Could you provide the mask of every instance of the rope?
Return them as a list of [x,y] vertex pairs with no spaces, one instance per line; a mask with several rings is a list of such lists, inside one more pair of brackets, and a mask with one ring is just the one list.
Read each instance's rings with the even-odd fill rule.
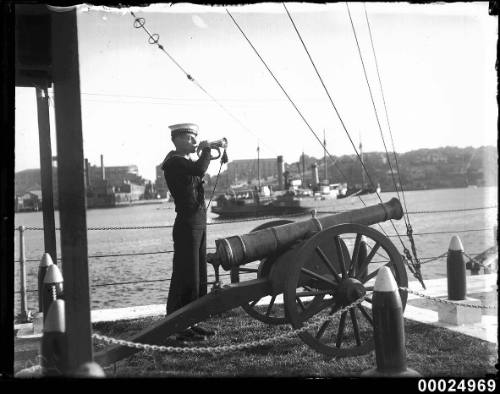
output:
[[[227,8],[226,9],[227,13],[255,53],[261,61],[268,71],[297,112],[311,132],[327,154],[335,167],[339,172],[344,180],[348,182],[347,178],[336,163],[336,159],[334,159],[321,140],[314,131],[303,115],[294,102],[290,97],[282,85],[271,70],[267,64],[263,59],[252,43],[243,31],[237,22]],[[378,224],[379,228],[384,235],[386,235],[385,231],[379,223]],[[360,196],[358,196],[359,199],[366,208],[366,204]],[[390,220],[393,226],[396,233],[398,233],[396,228],[392,220]],[[376,193],[381,203],[383,202],[378,192]],[[302,40],[301,40],[308,54],[307,48]],[[405,249],[407,250],[403,243],[400,237],[400,241]],[[370,180],[373,186],[373,181]],[[298,30],[296,29],[296,30],[298,34]],[[309,56],[311,60],[313,59]]]
[[[356,154],[369,178],[371,185],[375,188],[374,182],[372,181],[364,164],[347,129],[343,120],[339,113],[327,88],[316,66],[314,61],[311,56],[303,39],[294,21],[285,4],[286,3],[282,3],[285,10],[294,28],[313,67],[323,87],[336,114],[340,121],[343,128],[346,133],[349,140]],[[326,150],[325,146],[320,142],[320,143],[325,150]]]
[[[344,129],[367,176],[372,187],[375,188],[374,183],[347,130],[335,106],[326,86],[323,81],[313,60],[285,4],[283,2],[283,5],[302,44],[317,75],[322,84],[325,91],[335,111],[341,122]],[[415,245],[413,240],[411,226],[407,225],[407,234],[410,240],[411,246],[416,262],[414,263],[409,251],[406,247],[395,226],[393,220],[389,220],[393,227],[404,250],[407,260],[409,266],[413,266],[412,272],[422,285],[425,288],[422,278]],[[349,7],[347,6],[353,30],[364,71],[370,94],[371,99],[374,107],[377,120],[381,134],[388,161],[396,191],[399,198],[399,194],[394,177],[394,172],[391,165],[390,159],[388,156],[387,149],[374,103],[370,85],[368,81],[366,71],[360,50],[355,30],[350,14]],[[375,193],[382,204],[383,202],[378,192]],[[327,153],[329,154],[326,148],[316,136],[316,137]],[[384,229],[378,224],[379,227],[384,234],[387,235]],[[366,206],[360,196],[358,196],[365,206]]]
[[247,42],[261,61],[287,98],[309,129],[328,155],[339,172],[344,179],[347,180],[347,178],[340,169],[336,163],[336,159],[334,159],[325,146],[321,141],[301,112],[296,105],[272,71],[249,39],[227,8],[226,7],[226,12],[230,17],[235,25],[246,40]]
[[[391,172],[391,177],[399,200],[400,199],[399,192],[397,187],[397,183],[394,177],[394,173],[388,152],[378,114],[374,101],[372,90],[369,82],[365,65],[363,59],[356,32],[353,21],[351,16],[350,9],[348,3],[346,3],[349,18],[354,36],[360,59],[362,66],[365,79],[369,92],[370,97],[373,107],[376,119],[380,133],[389,167]],[[363,163],[362,165],[373,187],[375,187],[366,168]],[[404,218],[405,222],[406,224],[406,218]]]
[[228,158],[227,156],[226,149],[224,149],[224,151],[221,157],[220,162],[219,170],[218,171],[214,185],[214,186],[209,202],[206,208],[208,212],[208,209],[215,194],[215,192],[219,178],[222,167],[222,165],[228,162]]
[[[379,118],[370,84],[368,78],[357,36],[353,21],[351,15],[348,3],[346,3],[349,18],[356,43],[364,74],[374,111],[387,159],[389,165],[394,186],[399,200],[399,193],[396,180],[394,176],[394,170],[393,170],[385,140]],[[409,239],[411,248],[415,262],[414,262],[409,250],[405,246],[401,237],[398,237],[404,250],[404,253],[408,266],[413,268],[411,270],[413,274],[420,282],[425,289],[425,284],[424,284],[420,269],[420,263],[417,254],[417,250],[413,236],[413,230],[409,220],[409,217],[407,213],[408,219],[404,216],[403,216],[407,229],[407,235]],[[368,177],[373,186],[370,176],[363,162],[362,164]],[[390,221],[397,233],[399,235],[392,220]],[[374,55],[375,55],[373,43],[372,41],[372,47]],[[367,17],[366,10],[365,10],[365,14]],[[371,36],[371,29],[370,31],[370,38]]]
[[[403,183],[401,179],[400,171],[396,153],[396,150],[389,120],[388,112],[380,75],[378,62],[375,51],[370,22],[369,21],[365,3],[363,3],[365,13],[365,17],[367,24],[372,50],[373,55],[375,62],[376,69],[384,107],[388,128],[390,135],[392,146],[394,159],[396,164],[397,173],[399,180],[399,185],[402,193],[404,209],[407,214],[408,224],[410,224],[409,212],[406,205],[406,201],[403,187]],[[397,192],[397,186],[396,189]]]
[[[137,18],[134,12],[130,11],[131,15],[134,19],[134,28],[142,28],[146,33],[149,36],[148,43],[153,45],[157,45],[158,48],[167,55],[172,62],[184,73],[188,80],[195,84],[202,91],[215,103],[228,115],[234,120],[245,130],[258,139],[257,135],[254,133],[247,127],[234,115],[213,96],[190,74],[171,56],[159,42],[160,37],[159,34],[151,34],[145,26],[146,23],[145,18]],[[265,145],[272,151],[276,153],[274,149],[270,147],[266,144]]]
[[261,346],[267,346],[279,341],[292,338],[311,329],[318,327],[322,324],[331,319],[336,315],[346,312],[364,301],[365,297],[362,297],[357,300],[332,314],[320,319],[314,319],[300,328],[291,330],[282,334],[267,338],[234,345],[230,345],[207,347],[186,347],[168,346],[152,345],[117,339],[98,334],[91,334],[94,339],[110,344],[118,345],[153,352],[164,352],[194,354],[222,353],[234,351],[240,351],[250,349]]

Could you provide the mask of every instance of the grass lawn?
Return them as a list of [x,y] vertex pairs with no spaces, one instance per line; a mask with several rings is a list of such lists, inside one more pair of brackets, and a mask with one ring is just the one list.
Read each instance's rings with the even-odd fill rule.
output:
[[[354,377],[375,366],[375,353],[347,358],[328,358],[316,352],[305,344],[298,336],[275,343],[271,346],[253,348],[249,350],[212,354],[149,353],[141,351],[104,369],[108,377]],[[496,373],[495,365],[498,359],[497,345],[441,328],[405,320],[405,331],[408,367],[418,371],[422,376],[481,377]],[[192,346],[218,346],[233,345],[276,336],[290,330],[289,325],[279,326],[268,325],[250,317],[240,307],[211,318],[204,324],[217,330],[217,336]],[[127,339],[132,335],[162,318],[156,317],[126,321],[99,323],[93,325],[94,332],[119,339]],[[166,338],[161,345],[179,346],[172,338]],[[95,341],[95,352],[108,346]],[[350,330],[346,328],[346,337],[352,336]]]

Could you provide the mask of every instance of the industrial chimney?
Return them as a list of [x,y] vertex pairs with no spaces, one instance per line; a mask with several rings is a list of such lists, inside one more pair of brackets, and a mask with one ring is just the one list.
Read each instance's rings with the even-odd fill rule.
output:
[[283,190],[284,188],[283,181],[284,165],[283,160],[283,156],[279,155],[281,156],[277,156],[277,160],[278,180],[278,190]]
[[103,156],[102,154],[100,155],[101,161],[101,166],[102,180],[105,180],[105,170],[103,160]]
[[313,181],[315,186],[319,186],[320,182],[319,181],[318,167],[317,163],[313,163],[312,165],[313,177]]

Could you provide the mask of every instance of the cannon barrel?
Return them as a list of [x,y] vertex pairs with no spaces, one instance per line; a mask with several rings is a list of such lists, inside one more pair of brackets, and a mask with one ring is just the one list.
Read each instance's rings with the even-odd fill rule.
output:
[[226,270],[282,252],[298,241],[309,237],[316,232],[343,223],[355,223],[369,226],[381,222],[392,219],[401,219],[403,215],[403,210],[398,198],[393,198],[388,202],[326,216],[282,225],[265,229],[242,235],[233,236],[216,240],[216,258],[222,267]]

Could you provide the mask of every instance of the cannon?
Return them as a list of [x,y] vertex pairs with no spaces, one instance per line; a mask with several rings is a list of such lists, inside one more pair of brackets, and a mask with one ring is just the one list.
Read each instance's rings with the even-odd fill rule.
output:
[[[216,252],[207,256],[207,260],[213,265],[218,279],[219,267],[231,272],[231,283],[223,286],[214,286],[211,292],[167,316],[161,321],[135,335],[130,341],[154,345],[159,343],[167,337],[209,317],[241,306],[253,317],[269,324],[289,324],[295,329],[301,328],[312,319],[322,318],[322,324],[300,332],[299,337],[314,350],[330,357],[342,357],[366,354],[374,348],[372,319],[370,306],[374,280],[380,267],[386,266],[390,268],[398,285],[403,288],[409,284],[402,257],[388,237],[370,226],[389,220],[402,218],[403,210],[398,199],[394,198],[387,202],[318,218],[313,215],[311,219],[294,222],[282,220],[265,223],[249,233],[216,240]],[[102,365],[107,365],[132,354],[139,349],[118,345],[114,345],[95,354],[95,360]],[[365,296],[365,301],[340,314],[334,313]],[[406,305],[407,293],[400,291],[403,309]],[[258,304],[262,299],[266,300],[265,305]]]

